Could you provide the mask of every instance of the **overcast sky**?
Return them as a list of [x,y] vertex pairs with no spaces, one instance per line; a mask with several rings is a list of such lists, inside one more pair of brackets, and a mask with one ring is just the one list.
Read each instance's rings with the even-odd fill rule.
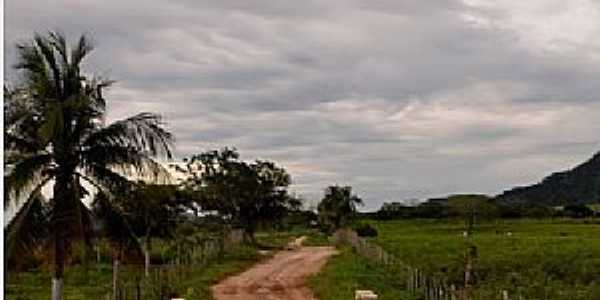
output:
[[53,1],[5,0],[5,66],[14,63],[14,43],[30,38],[33,32],[59,29],[73,40],[82,32],[91,34],[97,46],[85,69],[119,81],[108,94],[109,119],[114,120],[145,110],[163,114],[177,138],[177,158],[224,146],[237,146],[244,159],[272,159],[287,168],[294,178],[294,190],[312,200],[319,198],[324,187],[333,183],[351,185],[367,204],[366,209],[377,209],[382,202],[431,197],[460,192],[498,193],[513,186],[535,183],[551,172],[569,168],[592,156],[600,147],[600,2],[591,0],[466,1],[434,0],[220,1],[112,1],[61,0]]

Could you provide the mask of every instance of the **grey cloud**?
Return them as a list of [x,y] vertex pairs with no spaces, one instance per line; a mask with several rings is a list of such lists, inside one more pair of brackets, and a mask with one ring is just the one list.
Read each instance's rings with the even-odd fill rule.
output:
[[[454,192],[496,193],[512,185],[533,182],[551,171],[570,166],[592,154],[598,147],[597,134],[600,124],[593,112],[600,108],[600,60],[594,60],[594,46],[585,44],[565,52],[545,51],[517,26],[502,26],[511,22],[512,14],[495,4],[484,7],[467,5],[462,1],[248,1],[67,1],[39,2],[14,0],[6,2],[5,55],[8,67],[14,60],[14,43],[28,39],[33,31],[61,29],[72,38],[82,32],[92,33],[98,48],[86,66],[119,81],[110,92],[109,119],[119,118],[141,110],[162,112],[178,139],[177,150],[180,157],[215,147],[236,146],[245,158],[274,159],[293,171],[296,190],[312,200],[319,197],[324,186],[331,183],[350,184],[367,200],[367,209],[375,209],[384,201],[441,195]],[[5,73],[12,79],[13,71],[5,66]]]

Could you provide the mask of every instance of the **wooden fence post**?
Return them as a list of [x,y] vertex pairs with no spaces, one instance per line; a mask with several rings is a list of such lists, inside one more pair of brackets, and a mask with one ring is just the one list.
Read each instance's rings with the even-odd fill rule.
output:
[[502,293],[502,299],[505,300],[509,300],[509,295],[507,290],[503,290]]

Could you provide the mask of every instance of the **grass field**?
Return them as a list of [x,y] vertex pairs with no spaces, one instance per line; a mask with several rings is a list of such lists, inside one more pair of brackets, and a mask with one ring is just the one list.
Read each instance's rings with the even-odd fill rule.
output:
[[368,289],[376,291],[380,300],[407,300],[414,299],[406,292],[404,292],[403,287],[397,284],[383,272],[378,268],[367,262],[365,258],[361,257],[356,254],[349,248],[339,248],[340,254],[333,256],[316,276],[309,278],[309,284],[314,292],[316,297],[321,300],[341,300],[354,299],[354,291],[358,289]]
[[[262,258],[255,247],[242,246],[224,254],[222,258],[207,266],[193,271],[189,278],[179,284],[182,294],[189,296],[193,299],[211,299],[209,287],[221,279],[245,269]],[[110,289],[112,269],[110,264],[102,264],[98,265],[93,265],[86,268],[80,265],[70,266],[67,270],[65,278],[64,300],[73,300],[102,299]],[[15,274],[8,274],[5,292],[5,300],[27,300],[50,299],[50,273],[42,270],[31,270]],[[123,276],[142,276],[142,269],[130,266],[123,269]]]
[[[303,229],[288,231],[280,231],[258,232],[256,237],[260,247],[240,246],[224,254],[224,256],[205,267],[193,270],[188,279],[178,284],[179,293],[191,299],[201,299],[205,300],[212,299],[209,287],[220,280],[230,275],[243,271],[261,259],[267,257],[258,253],[259,248],[269,249],[275,251],[282,248],[294,238],[303,235],[307,235],[306,245],[322,245],[327,244],[326,237],[314,231]],[[65,275],[64,296],[66,300],[101,299],[111,290],[112,267],[109,258],[106,253],[108,249],[103,246],[101,264],[91,263],[87,266],[78,264],[68,267]],[[39,268],[17,273],[8,273],[4,299],[11,300],[28,300],[49,299],[51,275],[47,270]],[[121,269],[121,276],[127,278],[143,277],[143,272],[140,266],[126,266]],[[165,247],[161,242],[157,240],[152,256],[158,260],[162,260],[161,255]]]
[[[600,299],[600,224],[588,221],[560,220],[503,220],[478,225],[472,238],[472,242],[477,248],[478,255],[475,262],[476,290],[479,299],[493,299],[499,297],[499,290],[509,290],[511,295],[521,295],[527,299]],[[373,240],[407,264],[417,267],[430,274],[445,275],[452,282],[461,283],[463,278],[464,255],[467,243],[462,235],[464,225],[461,221],[435,220],[411,220],[402,221],[373,222],[380,234]]]

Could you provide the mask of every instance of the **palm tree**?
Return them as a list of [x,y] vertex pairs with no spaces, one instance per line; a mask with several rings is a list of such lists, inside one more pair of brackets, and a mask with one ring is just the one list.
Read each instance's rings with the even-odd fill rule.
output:
[[[127,176],[143,176],[155,179],[168,174],[153,158],[161,155],[171,159],[172,135],[164,129],[160,116],[149,113],[141,113],[106,126],[104,120],[106,105],[102,92],[113,81],[87,77],[81,72],[81,65],[93,48],[88,38],[83,34],[76,44],[69,48],[63,35],[51,32],[47,35],[36,34],[31,42],[17,45],[18,61],[15,67],[22,75],[22,80],[16,88],[9,91],[5,106],[5,154],[8,172],[4,174],[7,191],[4,198],[9,198],[20,207],[19,215],[29,215],[40,189],[47,184],[53,185],[53,194],[49,202],[48,228],[50,233],[48,239],[53,262],[52,300],[61,299],[63,274],[71,243],[87,236],[90,232],[89,211],[82,201],[85,191],[82,181],[87,182],[96,188],[108,191],[122,191],[130,185]],[[8,247],[21,253],[32,250],[33,236],[22,232],[23,228],[32,228],[28,223],[33,222],[35,218],[15,218],[11,227],[13,231],[21,231],[20,240],[7,240],[15,247]]]

